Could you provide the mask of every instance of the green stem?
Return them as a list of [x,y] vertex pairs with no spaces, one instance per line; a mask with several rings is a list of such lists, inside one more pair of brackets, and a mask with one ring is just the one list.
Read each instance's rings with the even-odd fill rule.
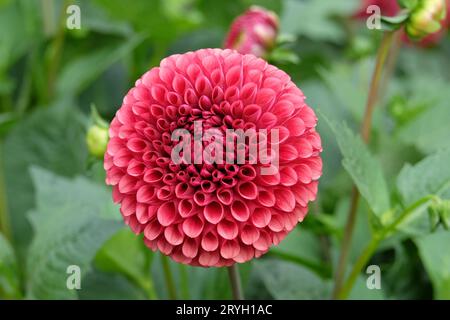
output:
[[336,293],[336,299],[346,299],[351,291],[356,280],[358,276],[372,256],[381,241],[380,237],[373,237],[370,242],[359,257],[355,263],[349,276],[346,282],[344,283],[339,292]]
[[2,145],[0,140],[0,230],[8,240],[12,243],[12,234],[7,205],[6,189],[5,185],[4,174],[3,158]]
[[[16,106],[17,112],[20,116],[24,114],[29,104],[31,96],[32,73],[27,71],[24,75],[21,87],[17,101]],[[35,60],[35,50],[34,47],[32,51],[27,58],[27,62],[26,64],[27,70],[31,70],[33,68],[33,64]]]
[[392,224],[385,228],[379,233],[374,235],[369,243],[358,258],[353,267],[348,278],[336,296],[337,299],[346,299],[349,295],[356,281],[358,276],[369,261],[375,252],[381,242],[387,238],[392,232],[396,230],[398,226],[408,218],[410,214],[433,199],[435,196],[431,195],[420,199],[413,204],[402,212]]
[[243,292],[238,266],[239,265],[235,264],[227,268],[228,270],[230,282],[232,290],[233,298],[235,300],[244,300]]
[[43,22],[43,30],[46,37],[52,36],[55,32],[56,27],[55,26],[53,13],[54,11],[54,0],[41,0],[41,6],[43,18],[42,20]]
[[[372,77],[364,116],[361,128],[361,132],[362,138],[365,143],[369,143],[372,124],[372,117],[379,93],[380,80],[382,79],[383,68],[394,38],[394,32],[385,32],[382,41],[377,53],[375,68]],[[335,278],[335,284],[333,292],[333,298],[337,298],[341,290],[346,271],[347,262],[350,251],[355,223],[356,223],[357,211],[360,196],[356,186],[353,186],[352,191],[351,203],[345,228],[344,235]]]
[[152,281],[148,279],[144,280],[139,281],[139,284],[141,287],[145,292],[149,300],[157,300],[158,298]]
[[47,98],[50,100],[54,93],[56,78],[58,71],[63,51],[64,44],[65,38],[65,28],[64,24],[65,14],[66,7],[70,4],[70,0],[65,0],[63,3],[58,22],[58,29],[56,35],[53,40],[51,44],[51,56],[49,62],[47,84]]
[[177,298],[176,288],[175,285],[174,280],[170,266],[169,261],[167,256],[161,254],[161,258],[163,269],[166,285],[168,291],[168,295],[171,300],[176,300]]
[[180,275],[181,281],[181,288],[182,298],[186,300],[190,300],[189,283],[188,274],[186,265],[182,264],[179,264]]
[[374,109],[376,105],[379,93],[380,81],[382,78],[383,68],[392,45],[395,33],[391,32],[386,32],[383,36],[383,38],[377,54],[376,65],[372,77],[368,97],[364,116],[363,121],[361,128],[361,134],[364,141],[368,143],[370,139],[370,134],[372,126],[372,117]]

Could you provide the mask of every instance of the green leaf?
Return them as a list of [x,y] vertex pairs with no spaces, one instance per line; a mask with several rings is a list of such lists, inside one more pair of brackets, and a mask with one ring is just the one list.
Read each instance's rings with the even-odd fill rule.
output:
[[[448,166],[450,159],[450,148],[427,157],[415,165],[406,164],[401,171],[397,179],[397,187],[403,203],[405,207],[432,195],[444,199],[450,199],[450,169]],[[434,205],[432,201],[428,201],[414,210],[409,217],[398,227],[409,234],[416,235],[421,235],[429,233],[429,231],[434,229],[435,222],[430,215],[424,214],[430,205]]]
[[310,231],[306,229],[300,230],[296,228],[277,246],[273,248],[270,252],[271,255],[275,255],[287,261],[290,261],[306,267],[320,275],[325,276],[330,276],[330,269],[322,265],[322,253],[319,239]]
[[409,13],[407,12],[403,12],[405,13],[401,13],[398,15],[393,17],[383,16],[381,18],[381,25],[382,23],[381,30],[383,30],[389,32],[395,31],[401,28],[405,22],[409,17]]
[[17,124],[4,141],[3,152],[5,172],[6,191],[15,244],[20,248],[19,257],[31,237],[32,233],[26,215],[27,211],[33,207],[34,195],[34,190],[28,169],[32,164],[52,171],[59,175],[70,176],[81,173],[85,170],[85,162],[87,158],[87,152],[84,139],[85,125],[85,118],[78,109],[73,106],[72,102],[62,101],[48,108],[38,110]]
[[288,63],[295,64],[299,63],[300,59],[300,57],[293,51],[287,48],[277,47],[270,53],[267,59],[269,61],[274,64],[286,64]]
[[101,271],[110,272],[118,272],[122,273],[136,284],[146,291],[149,298],[155,299],[156,295],[150,275],[150,265],[153,254],[144,244],[142,238],[135,235],[127,228],[119,232],[106,242],[96,255],[95,264]]
[[[42,29],[41,22],[39,19],[39,15],[35,14],[39,9],[39,3],[36,1],[25,1],[13,1],[4,5],[0,11],[0,74],[24,55],[29,48],[43,38],[40,30]],[[10,31],[14,29],[14,33]]]
[[401,171],[397,179],[397,186],[401,196],[405,205],[408,205],[428,195],[434,195],[443,196],[445,199],[446,192],[450,190],[450,148],[436,153],[427,157],[413,166],[409,164],[406,164]]
[[[369,214],[369,208],[364,202],[360,201],[357,208],[358,216],[356,220],[349,253],[349,261],[354,262],[356,261],[361,253],[371,240],[372,234],[371,229],[372,225],[370,224],[372,215]],[[339,234],[331,238],[331,254],[339,252],[342,244],[342,240],[345,230],[345,226],[347,222],[349,209],[351,204],[351,198],[349,194],[345,197],[339,198],[337,201],[334,213],[331,217],[335,219],[334,223],[340,232]]]
[[413,9],[418,5],[419,1],[420,0],[398,0],[399,5],[403,8],[409,9]]
[[82,29],[79,30],[75,29],[69,32],[82,32],[93,31],[104,34],[112,34],[124,36],[128,37],[133,35],[133,31],[130,25],[125,22],[121,22],[108,17],[107,12],[90,0],[79,0],[79,5],[82,10]]
[[328,299],[330,295],[331,284],[321,279],[317,275],[305,268],[296,264],[275,260],[264,260],[260,261],[255,261],[254,265],[266,288],[275,299],[297,299],[301,300],[308,299]]
[[395,239],[391,253],[393,253],[392,260],[380,266],[382,269],[382,290],[385,291],[388,299],[407,300],[417,300],[430,299],[429,290],[425,290],[423,289],[429,287],[429,280],[423,276],[423,266],[419,256],[417,250],[410,250],[411,243],[400,239]]
[[97,50],[94,52],[87,55],[76,58],[76,60],[67,63],[61,73],[57,82],[56,90],[59,96],[74,95],[79,93],[101,74],[105,71],[112,65],[127,55],[141,43],[144,39],[144,35],[136,35],[124,42],[119,46],[116,45]]
[[20,291],[20,287],[19,270],[14,251],[7,239],[0,233],[0,297],[10,299],[18,299],[21,295]]
[[385,299],[385,295],[384,292],[383,287],[380,289],[369,289],[367,285],[367,278],[371,275],[369,274],[365,274],[367,275],[362,275],[358,277],[350,294],[349,299],[354,300],[381,300]]
[[134,0],[132,5],[120,0],[95,0],[94,3],[105,9],[115,21],[125,21],[131,24],[135,30],[144,32],[157,42],[168,42],[174,39],[183,32],[191,29],[199,23],[199,13],[193,4],[193,0],[154,0],[150,1],[144,0]]
[[107,209],[107,203],[111,201],[109,193],[106,189],[81,177],[71,180],[57,176],[45,170],[33,168],[31,173],[36,191],[36,208],[29,214],[35,231],[35,235],[27,256],[27,297],[42,299],[77,299],[77,291],[68,289],[66,284],[68,276],[67,268],[72,265],[80,267],[82,277],[86,274],[97,251],[102,245],[107,240],[120,228],[121,224],[115,221],[100,218],[100,212]]
[[387,16],[382,16],[382,20],[391,24],[401,24],[405,21],[406,21],[409,16],[408,13],[402,13],[396,16],[391,17]]
[[331,1],[309,0],[303,1],[291,0],[287,0],[284,4],[280,19],[281,23],[281,29],[283,33],[292,33],[305,36],[318,41],[326,41],[339,42],[345,38],[344,28],[340,28],[334,17],[343,15],[347,16],[352,14],[358,6],[358,2],[354,0],[340,1]]
[[17,121],[17,118],[15,114],[11,112],[6,112],[8,113],[4,113],[0,114],[0,137],[4,136],[14,125]]
[[440,232],[438,233],[432,234],[416,239],[415,242],[419,249],[419,254],[433,285],[435,299],[450,299],[450,246],[447,245],[450,243],[450,232]]
[[[370,74],[373,69],[373,59],[369,58],[351,64],[341,63],[333,64],[331,68],[321,68],[319,71],[321,77],[329,88],[334,99],[341,105],[341,109],[351,114],[351,115],[356,122],[360,122],[363,117],[364,110],[363,106],[366,104],[367,98],[367,90],[369,87]],[[332,110],[336,113],[341,110]],[[333,113],[327,113],[328,115]]]
[[[431,106],[399,128],[397,134],[400,139],[410,144],[415,146],[421,151],[428,154],[435,152],[446,147],[450,146],[449,138],[450,132],[450,128],[447,121],[450,117],[450,109],[448,106],[450,95],[444,91],[436,91],[436,88],[442,88],[439,81],[434,80],[428,83],[427,87],[434,86],[435,88],[428,91],[423,91],[425,95],[421,96],[428,98],[426,106]],[[450,86],[448,82],[443,82],[446,87]]]
[[378,216],[390,209],[390,203],[388,189],[380,164],[377,160],[371,153],[360,137],[356,135],[349,129],[345,123],[338,124],[332,122],[323,115],[335,135],[343,157],[342,164],[352,178],[361,194],[367,201],[372,211]]
[[101,272],[95,269],[90,271],[83,280],[83,285],[82,290],[79,291],[79,296],[80,300],[142,300],[147,298],[140,289],[120,274],[114,274]]

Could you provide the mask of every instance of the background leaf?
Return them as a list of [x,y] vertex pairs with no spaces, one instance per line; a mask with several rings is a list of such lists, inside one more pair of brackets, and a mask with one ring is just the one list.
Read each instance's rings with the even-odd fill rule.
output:
[[323,265],[323,254],[319,238],[310,231],[305,229],[300,230],[296,228],[277,246],[271,249],[270,254],[273,255],[278,256],[286,260],[297,263],[323,276],[329,276],[331,272],[327,266]]
[[357,1],[353,0],[343,1],[297,0],[286,0],[281,17],[281,28],[282,32],[291,33],[302,35],[315,39],[339,42],[345,35],[342,29],[337,26],[336,20],[331,18],[348,13],[356,9]]
[[325,299],[329,298],[331,288],[330,283],[325,282],[315,274],[302,266],[288,262],[272,260],[255,261],[255,269],[258,273],[270,294],[276,299],[299,299],[303,300],[308,299]]
[[19,271],[17,262],[14,251],[7,239],[0,233],[0,297],[12,299],[16,299],[21,297],[20,286]]
[[343,157],[342,164],[352,178],[361,194],[367,201],[371,209],[376,215],[380,215],[390,209],[390,203],[388,190],[381,167],[378,161],[370,152],[368,148],[359,137],[354,134],[345,124],[338,124],[326,119],[330,127],[334,132]]
[[97,51],[88,55],[80,57],[70,63],[67,63],[60,76],[57,82],[57,91],[60,96],[71,94],[74,95],[79,93],[89,85],[91,81],[95,80],[99,75],[108,69],[111,65],[127,55],[143,41],[144,37],[137,34],[118,46],[111,46]]
[[121,224],[113,221],[100,218],[100,211],[104,210],[109,200],[109,196],[105,189],[90,182],[83,178],[78,178],[70,180],[56,176],[44,170],[35,168],[32,172],[33,182],[37,191],[36,198],[36,209],[29,213],[35,230],[35,236],[27,256],[27,274],[28,280],[27,293],[28,297],[43,299],[72,299],[77,298],[77,290],[69,290],[66,285],[68,275],[66,271],[68,266],[73,265],[79,266],[83,276],[87,273],[91,261],[102,244],[120,228]]
[[7,137],[4,143],[3,152],[5,172],[6,188],[9,209],[15,242],[22,253],[31,238],[31,228],[25,215],[27,211],[33,207],[34,195],[34,189],[28,169],[32,164],[52,171],[57,175],[70,176],[84,172],[87,155],[84,138],[84,128],[85,118],[78,109],[74,108],[71,101],[62,101],[52,106],[36,111],[18,124]]
[[448,198],[450,194],[446,193],[450,190],[450,166],[448,165],[450,162],[450,149],[447,149],[427,157],[413,166],[409,164],[406,164],[401,171],[397,180],[397,186],[405,205],[410,204],[425,196],[435,194]]
[[113,273],[115,272],[122,273],[142,289],[145,290],[149,298],[155,299],[156,295],[153,283],[150,276],[150,266],[153,253],[144,244],[142,237],[138,237],[128,229],[125,229],[120,231],[107,241],[97,254],[95,258],[95,266],[102,271]]
[[419,249],[419,253],[429,276],[433,284],[434,290],[434,297],[437,299],[450,299],[450,247],[447,245],[443,246],[441,245],[450,243],[450,232],[439,232],[427,236],[416,239],[415,242]]

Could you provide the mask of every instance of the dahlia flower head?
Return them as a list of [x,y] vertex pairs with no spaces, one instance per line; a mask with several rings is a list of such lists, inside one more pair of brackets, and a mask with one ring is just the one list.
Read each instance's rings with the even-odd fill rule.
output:
[[[315,130],[317,119],[312,109],[306,104],[304,95],[287,74],[254,55],[244,55],[229,49],[202,49],[197,51],[173,55],[162,60],[159,67],[152,68],[141,77],[123,99],[123,103],[110,125],[110,139],[104,159],[104,166],[107,173],[106,183],[113,187],[113,200],[120,205],[120,211],[126,224],[137,234],[143,233],[145,244],[154,251],[158,250],[177,262],[196,266],[211,267],[229,266],[237,262],[242,263],[265,254],[272,245],[276,245],[306,216],[308,202],[315,199],[322,170],[320,135]],[[211,163],[191,164],[183,162],[178,164],[171,157],[173,148],[182,142],[171,140],[173,131],[182,128],[193,133],[194,123],[199,121],[206,128],[216,128],[221,131],[229,129],[242,129],[267,130],[266,140],[270,150],[278,149],[278,166],[268,174],[262,174],[262,168],[274,169],[273,164],[251,161],[245,145],[245,163]],[[275,128],[279,138],[274,144],[268,136]],[[274,157],[272,150],[267,156]]]
[[274,46],[278,34],[279,24],[277,15],[273,12],[258,6],[253,6],[233,21],[223,47],[230,49],[234,49],[243,54],[253,54],[259,57],[265,56]]

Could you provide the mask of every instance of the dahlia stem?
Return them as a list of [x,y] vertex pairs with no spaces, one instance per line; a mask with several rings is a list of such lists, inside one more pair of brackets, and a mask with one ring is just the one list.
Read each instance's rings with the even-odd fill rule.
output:
[[7,206],[7,201],[5,183],[3,172],[4,172],[2,152],[2,145],[0,141],[0,232],[12,243],[12,235],[11,228]]
[[380,85],[380,81],[382,77],[383,69],[387,57],[391,48],[394,37],[395,32],[385,32],[380,47],[377,54],[377,58],[374,72],[372,76],[366,108],[362,125],[361,130],[361,134],[364,141],[368,143],[370,139],[370,134],[372,126],[372,117],[374,109],[376,105]]
[[335,284],[333,292],[333,299],[336,299],[341,289],[345,274],[348,257],[350,250],[351,243],[354,227],[356,220],[356,214],[359,201],[359,193],[356,187],[354,185],[352,188],[352,194],[349,214],[347,220],[345,227],[343,240],[337,268],[335,276]]
[[346,299],[349,295],[351,291],[358,276],[374,254],[380,243],[384,240],[411,214],[420,207],[432,200],[436,196],[430,195],[422,198],[417,201],[403,211],[394,222],[384,229],[379,233],[373,235],[371,240],[358,258],[353,267],[348,278],[339,292],[336,298],[339,299]]
[[244,300],[243,292],[242,287],[239,271],[237,264],[235,264],[227,268],[228,270],[229,277],[232,290],[233,298],[235,300]]
[[176,300],[177,298],[176,288],[175,285],[174,280],[170,266],[169,261],[167,256],[163,255],[161,255],[161,260],[163,268],[164,276],[168,293],[169,298],[172,300]]
[[400,50],[402,46],[402,42],[401,33],[397,32],[393,36],[393,40],[392,47],[387,58],[386,58],[384,75],[381,81],[380,89],[379,90],[378,99],[381,101],[384,97],[386,93],[389,81],[393,74],[396,66],[399,55]]
[[[361,128],[361,135],[364,142],[367,143],[370,141],[370,136],[372,125],[372,119],[374,108],[375,108],[379,92],[380,82],[382,78],[383,68],[394,38],[394,32],[385,32],[380,46],[377,53],[376,64],[372,77],[364,116]],[[352,190],[351,203],[345,229],[341,252],[339,257],[335,280],[335,286],[333,292],[333,298],[337,298],[339,297],[345,275],[348,257],[349,256],[354,228],[356,221],[357,210],[360,196],[359,191],[354,184]]]
[[148,299],[153,300],[157,300],[158,298],[158,297],[152,282],[151,279],[144,279],[140,281],[137,283],[139,284],[146,294]]
[[[48,68],[47,91],[47,97],[50,101],[54,93],[56,78],[58,71],[62,55],[64,45],[65,37],[65,28],[64,24],[65,14],[66,7],[70,4],[70,0],[65,0],[62,5],[61,11],[59,15],[57,32],[52,42],[51,47],[52,51],[51,54],[50,64]],[[52,12],[47,14],[53,14]]]
[[182,264],[179,264],[180,277],[181,287],[181,293],[182,299],[186,300],[190,300],[189,283],[188,274],[186,265]]

